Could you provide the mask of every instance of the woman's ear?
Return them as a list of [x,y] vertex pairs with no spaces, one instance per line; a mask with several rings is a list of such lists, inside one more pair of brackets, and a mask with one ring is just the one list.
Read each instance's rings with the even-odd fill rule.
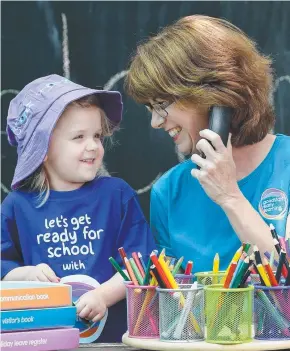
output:
[[47,162],[48,156],[46,155],[43,161],[44,163]]

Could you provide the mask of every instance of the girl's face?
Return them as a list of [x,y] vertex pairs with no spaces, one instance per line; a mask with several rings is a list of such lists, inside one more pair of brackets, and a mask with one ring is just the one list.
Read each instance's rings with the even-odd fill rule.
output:
[[100,110],[96,107],[90,107],[86,108],[77,106],[70,106],[62,115],[58,121],[52,134],[48,151],[44,164],[49,180],[51,188],[55,190],[64,191],[74,190],[80,187],[85,183],[94,179],[102,163],[104,153],[104,149],[101,141],[102,131],[101,117]]
[[[178,107],[176,103],[174,103],[165,108],[168,114],[166,118],[162,118],[154,109],[150,109],[152,114],[151,121],[151,126],[156,129],[163,128],[169,135],[173,140],[177,147],[179,152],[186,155],[191,154],[195,151],[195,146],[199,139],[200,139],[199,132],[204,129],[208,127],[208,110],[206,107],[202,108],[201,107],[197,108],[182,108]],[[151,102],[152,106],[156,102]],[[160,104],[160,101],[157,103]]]

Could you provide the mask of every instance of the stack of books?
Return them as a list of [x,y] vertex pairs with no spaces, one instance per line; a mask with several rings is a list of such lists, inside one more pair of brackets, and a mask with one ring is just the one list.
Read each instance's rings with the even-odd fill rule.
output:
[[70,285],[58,283],[26,282],[1,282],[1,294],[0,298],[1,320],[1,334],[0,349],[12,351],[32,351],[67,350],[79,347],[79,329],[75,328],[76,320],[76,307],[72,306],[72,289]]

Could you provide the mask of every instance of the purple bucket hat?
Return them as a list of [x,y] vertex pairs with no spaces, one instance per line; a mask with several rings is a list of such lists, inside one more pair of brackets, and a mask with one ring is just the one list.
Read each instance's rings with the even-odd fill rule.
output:
[[10,144],[17,147],[18,158],[11,186],[11,188],[15,190],[23,180],[33,173],[42,163],[47,153],[51,134],[58,120],[66,106],[70,103],[83,97],[94,94],[98,94],[103,109],[114,127],[117,128],[121,122],[123,105],[121,94],[116,91],[95,90],[77,84],[59,75],[55,74],[39,78],[26,85],[10,103],[7,118],[7,128],[8,140]]

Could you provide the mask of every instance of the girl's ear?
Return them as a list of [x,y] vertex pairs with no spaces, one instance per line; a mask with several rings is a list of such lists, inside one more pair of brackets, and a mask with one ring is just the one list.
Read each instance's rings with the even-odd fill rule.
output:
[[46,155],[43,161],[45,164],[46,160],[47,162],[48,156]]

